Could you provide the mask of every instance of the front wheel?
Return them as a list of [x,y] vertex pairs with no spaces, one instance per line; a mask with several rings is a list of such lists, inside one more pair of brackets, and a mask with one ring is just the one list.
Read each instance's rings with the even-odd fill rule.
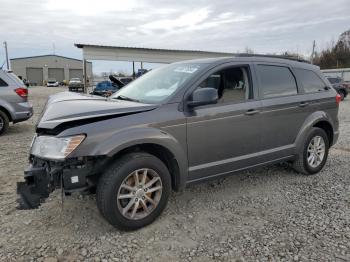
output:
[[302,151],[298,154],[297,158],[294,163],[293,166],[296,171],[306,175],[316,174],[323,168],[326,162],[328,156],[329,146],[329,140],[326,132],[322,129],[314,127],[311,131],[307,137]]
[[97,204],[101,213],[108,222],[122,230],[134,230],[145,226],[153,222],[159,216],[166,206],[171,189],[171,181],[169,171],[162,161],[154,156],[146,153],[132,153],[122,157],[107,170],[100,179],[97,186]]

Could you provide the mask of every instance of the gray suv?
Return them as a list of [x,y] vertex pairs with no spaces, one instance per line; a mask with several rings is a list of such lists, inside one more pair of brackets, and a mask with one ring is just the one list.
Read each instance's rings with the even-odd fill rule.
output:
[[96,192],[97,204],[102,216],[112,225],[125,230],[133,230],[149,224],[159,216],[165,207],[171,190],[182,190],[186,185],[210,179],[222,177],[255,167],[282,162],[290,162],[298,172],[307,175],[318,173],[326,163],[329,148],[338,140],[338,108],[340,97],[316,66],[304,62],[260,56],[241,57],[195,60],[171,64],[152,71],[132,82],[108,98],[64,92],[50,97],[38,123],[30,154],[30,166],[25,172],[25,182],[18,183],[17,190],[20,196],[20,208],[36,208],[54,189],[59,188],[66,194],[76,191]]
[[32,106],[28,101],[28,90],[22,81],[15,74],[10,71],[5,71],[0,68],[0,135],[4,133],[8,128],[10,122],[15,123],[27,120],[33,115],[33,111]]

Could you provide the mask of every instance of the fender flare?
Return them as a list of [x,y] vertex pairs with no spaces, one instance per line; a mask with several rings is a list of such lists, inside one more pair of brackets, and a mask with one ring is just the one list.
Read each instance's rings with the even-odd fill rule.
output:
[[6,101],[2,99],[0,99],[0,108],[4,108],[7,111],[10,116],[11,117],[10,122],[14,119],[15,119],[15,115],[13,114],[14,110],[14,109],[11,105],[11,104]]
[[298,154],[299,151],[303,149],[304,144],[304,140],[307,135],[314,126],[318,123],[322,121],[324,121],[330,124],[334,133],[335,127],[335,123],[333,123],[332,118],[325,112],[321,111],[317,111],[307,117],[304,122],[299,132],[295,141],[295,154]]
[[187,149],[184,150],[178,141],[170,134],[162,130],[150,127],[138,127],[140,128],[124,129],[117,132],[101,143],[100,143],[91,151],[91,155],[105,155],[109,157],[112,157],[119,152],[130,147],[145,144],[152,144],[164,147],[166,149],[172,154],[177,162],[179,169],[179,177],[177,177],[177,189],[184,189],[187,180],[188,174]]

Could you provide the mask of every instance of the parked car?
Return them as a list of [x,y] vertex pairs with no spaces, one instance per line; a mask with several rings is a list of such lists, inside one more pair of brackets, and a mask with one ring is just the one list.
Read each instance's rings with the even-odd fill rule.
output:
[[343,80],[342,78],[338,77],[327,77],[328,80],[341,97],[341,100],[345,100],[343,99],[347,96],[349,91],[348,86]]
[[52,79],[48,79],[47,83],[47,87],[58,87],[59,86],[59,82],[55,79],[51,78]]
[[28,89],[20,79],[13,73],[9,71],[0,70],[0,136],[7,131],[10,122],[15,123],[21,122],[26,120],[30,118],[33,114],[33,110],[32,105],[28,103]]
[[73,78],[69,81],[68,85],[69,89],[69,91],[76,92],[83,92],[84,90],[84,85],[81,79],[79,78]]
[[109,81],[103,81],[99,83],[98,83],[91,94],[94,95],[107,97],[111,95],[116,92],[119,88],[118,86]]
[[175,63],[154,70],[124,87],[107,99],[89,95],[61,93],[50,97],[39,121],[30,154],[30,167],[25,172],[25,181],[18,184],[21,208],[36,208],[55,188],[60,188],[65,192],[96,190],[97,205],[104,218],[113,225],[124,230],[133,230],[149,224],[157,218],[166,206],[171,190],[179,191],[187,185],[210,179],[222,177],[256,167],[282,162],[290,162],[297,172],[307,175],[318,173],[325,165],[330,147],[336,143],[339,133],[338,111],[340,97],[321,73],[318,67],[305,62],[253,55],[244,57],[205,59]]

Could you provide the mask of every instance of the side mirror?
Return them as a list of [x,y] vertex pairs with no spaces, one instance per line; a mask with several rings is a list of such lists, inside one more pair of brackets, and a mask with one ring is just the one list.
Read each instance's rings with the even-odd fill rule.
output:
[[192,95],[192,100],[188,101],[187,104],[189,107],[193,107],[210,104],[214,104],[217,103],[218,99],[218,94],[217,89],[209,87],[205,87],[207,88],[198,88],[197,91],[196,89]]

